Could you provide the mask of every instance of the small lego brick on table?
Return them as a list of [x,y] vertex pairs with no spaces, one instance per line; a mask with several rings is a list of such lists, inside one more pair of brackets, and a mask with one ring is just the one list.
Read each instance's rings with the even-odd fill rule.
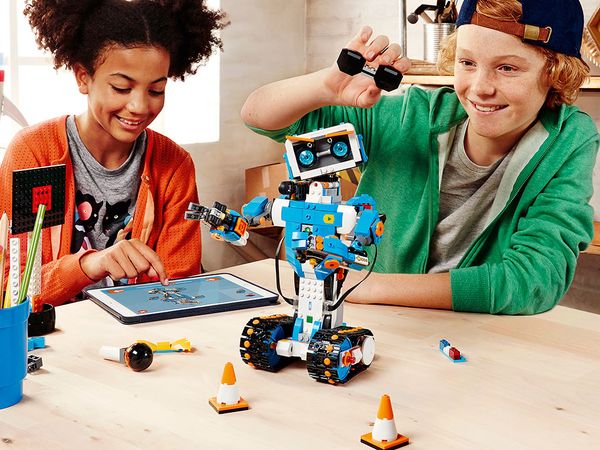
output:
[[467,362],[466,358],[462,355],[459,350],[451,346],[449,342],[445,339],[441,339],[439,346],[440,351],[454,363],[458,363]]
[[247,401],[240,397],[233,366],[231,362],[225,364],[220,386],[216,397],[209,398],[209,404],[220,414],[244,410],[250,409]]
[[46,346],[45,341],[45,337],[43,336],[36,336],[32,337],[28,337],[28,351],[31,351],[35,349],[41,348],[45,348]]
[[390,397],[387,395],[383,395],[380,400],[379,408],[372,432],[366,434],[361,436],[361,442],[375,449],[390,450],[402,447],[409,444],[409,438],[398,433],[396,427]]
[[43,362],[41,357],[34,355],[28,355],[27,366],[27,373],[31,373],[36,371],[40,369],[43,365]]

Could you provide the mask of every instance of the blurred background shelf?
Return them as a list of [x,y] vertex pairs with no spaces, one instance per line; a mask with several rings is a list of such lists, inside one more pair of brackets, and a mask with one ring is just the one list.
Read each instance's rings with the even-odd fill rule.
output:
[[[428,63],[420,60],[411,59],[412,66],[408,73],[403,77],[402,82],[404,84],[416,84],[432,86],[451,86],[453,83],[453,76],[442,76],[438,74],[435,64]],[[591,76],[581,89],[586,90],[595,90],[600,89],[600,76]]]

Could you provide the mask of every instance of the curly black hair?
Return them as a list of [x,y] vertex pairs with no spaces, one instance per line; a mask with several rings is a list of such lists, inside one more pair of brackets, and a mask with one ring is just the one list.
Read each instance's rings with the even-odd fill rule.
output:
[[222,49],[222,42],[215,32],[225,26],[225,15],[222,11],[207,9],[204,0],[27,0],[24,11],[35,34],[38,45],[53,54],[55,68],[65,67],[71,70],[75,64],[80,64],[92,75],[105,50],[111,46],[129,48],[144,46],[163,47],[170,55],[169,77],[183,79],[188,74],[196,73],[198,64],[204,62],[216,48]]

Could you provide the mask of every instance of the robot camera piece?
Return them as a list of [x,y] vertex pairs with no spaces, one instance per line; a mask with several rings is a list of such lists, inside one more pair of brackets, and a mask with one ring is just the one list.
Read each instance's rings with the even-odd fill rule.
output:
[[367,160],[360,139],[351,124],[343,124],[338,126],[305,134],[301,136],[288,136],[285,144],[286,148],[286,159],[295,179],[305,180],[353,168]]

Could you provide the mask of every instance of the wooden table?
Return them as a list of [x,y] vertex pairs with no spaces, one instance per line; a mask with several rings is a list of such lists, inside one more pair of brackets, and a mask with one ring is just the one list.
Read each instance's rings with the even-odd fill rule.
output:
[[[93,303],[86,301],[57,308],[57,331],[47,337],[48,347],[34,352],[43,357],[44,368],[28,376],[24,383],[25,398],[17,405],[0,411],[0,448],[39,449],[368,449],[359,442],[361,435],[370,431],[382,393],[391,395],[397,430],[411,438],[411,449],[600,449],[600,316],[559,306],[547,314],[527,317],[507,317],[379,306],[345,305],[346,323],[371,329],[376,337],[377,355],[371,367],[344,386],[330,386],[310,379],[301,360],[276,374],[249,368],[239,358],[238,343],[242,327],[252,316],[290,312],[287,304],[269,307],[137,325],[122,325]],[[122,365],[102,359],[97,352],[102,345],[126,346],[140,338],[156,342],[181,338],[188,337],[196,349],[194,353],[157,354],[151,368],[138,374]],[[248,411],[219,415],[208,405],[208,397],[215,396],[226,361],[234,362],[240,394],[251,403]],[[233,268],[229,271],[273,290],[275,284],[272,259]],[[445,338],[468,358],[467,364],[454,364],[438,351],[439,339]],[[284,270],[284,292],[291,293],[291,271]]]

